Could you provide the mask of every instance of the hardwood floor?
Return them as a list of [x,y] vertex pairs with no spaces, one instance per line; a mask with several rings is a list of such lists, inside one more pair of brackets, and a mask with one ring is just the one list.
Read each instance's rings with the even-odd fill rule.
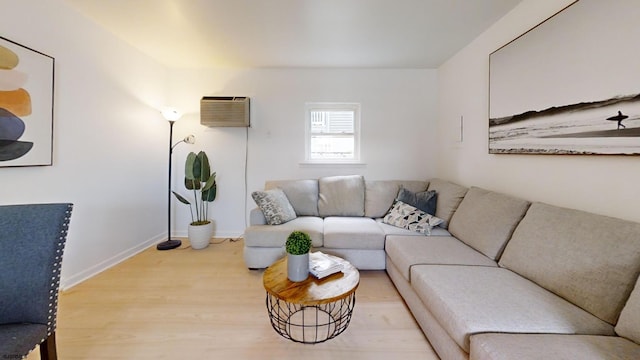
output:
[[[241,239],[235,242],[227,240],[202,250],[192,250],[184,240],[182,248],[168,251],[158,251],[152,248],[62,293],[59,306],[57,339],[58,355],[61,360],[82,359],[378,359],[438,359],[434,352],[384,271],[362,271],[353,318],[348,329],[337,337],[322,344],[306,345],[291,342],[281,337],[271,328],[265,307],[265,293],[262,283],[262,271],[246,269],[242,257],[243,243]],[[35,360],[40,358],[36,349],[27,359]]]

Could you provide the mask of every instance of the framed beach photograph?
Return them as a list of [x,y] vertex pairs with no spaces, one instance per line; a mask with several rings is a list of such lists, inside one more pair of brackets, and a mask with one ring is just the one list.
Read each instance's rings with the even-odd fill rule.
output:
[[53,102],[54,80],[54,58],[5,38],[0,37],[0,167],[39,166],[52,165],[53,137]]
[[640,27],[638,23],[640,11],[637,0],[602,1],[598,0],[579,0],[509,43],[490,54],[489,99],[489,154],[615,154],[640,155],[640,74],[637,56],[640,52]]

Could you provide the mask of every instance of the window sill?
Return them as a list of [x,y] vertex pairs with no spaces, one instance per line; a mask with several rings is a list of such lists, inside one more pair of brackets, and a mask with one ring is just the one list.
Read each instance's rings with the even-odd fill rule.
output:
[[340,167],[344,166],[355,167],[364,167],[368,164],[360,161],[304,161],[299,164],[301,167],[332,166],[330,167],[336,166]]

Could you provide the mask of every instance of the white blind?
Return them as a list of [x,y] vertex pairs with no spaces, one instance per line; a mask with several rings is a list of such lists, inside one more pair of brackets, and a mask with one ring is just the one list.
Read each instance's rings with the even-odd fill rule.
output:
[[354,134],[355,112],[353,111],[316,110],[312,110],[310,114],[311,118],[311,132],[314,134]]

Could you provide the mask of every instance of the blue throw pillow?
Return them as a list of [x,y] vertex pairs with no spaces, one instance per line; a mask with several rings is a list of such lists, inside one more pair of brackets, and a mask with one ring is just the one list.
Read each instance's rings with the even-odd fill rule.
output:
[[431,215],[435,215],[436,210],[437,194],[434,190],[421,192],[413,192],[402,187],[401,187],[398,193],[396,200],[412,206],[427,213]]

